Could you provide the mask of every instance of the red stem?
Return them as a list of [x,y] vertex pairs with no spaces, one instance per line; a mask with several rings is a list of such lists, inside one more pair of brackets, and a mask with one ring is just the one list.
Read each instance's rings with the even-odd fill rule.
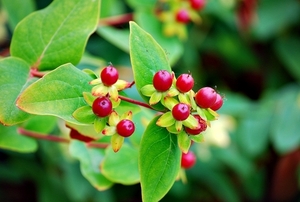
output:
[[135,100],[132,99],[124,96],[119,95],[119,98],[122,100],[135,104],[139,105],[146,108],[154,110],[151,106],[146,103]]
[[103,143],[93,142],[90,142],[86,143],[87,148],[88,147],[95,148],[100,148],[104,149],[108,147],[110,145],[107,143]]
[[43,72],[37,71],[39,70],[35,68],[31,68],[30,70],[30,74],[32,77],[36,77],[41,78],[46,74]]
[[18,128],[18,133],[20,133],[22,135],[35,138],[37,139],[41,139],[55,142],[68,143],[70,142],[70,140],[65,138],[60,137],[52,135],[46,135],[32,131],[27,130],[23,128]]
[[99,27],[101,25],[116,25],[129,22],[129,21],[133,19],[133,14],[131,13],[127,13],[129,14],[125,14],[109,17],[100,19],[98,23]]

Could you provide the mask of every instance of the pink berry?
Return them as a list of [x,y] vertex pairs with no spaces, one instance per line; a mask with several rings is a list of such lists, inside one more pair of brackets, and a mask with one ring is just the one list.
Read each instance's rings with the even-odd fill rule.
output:
[[195,100],[198,106],[200,106],[202,108],[209,108],[214,105],[215,101],[216,103],[217,94],[215,90],[213,88],[209,87],[203,87],[197,92],[195,96]]
[[176,87],[181,93],[185,93],[189,91],[193,88],[194,84],[194,80],[192,76],[189,74],[181,74],[178,78],[176,82]]
[[117,125],[116,128],[117,132],[120,136],[127,137],[131,136],[135,130],[135,126],[133,122],[132,121],[127,119],[125,119],[121,120]]
[[172,84],[172,80],[173,80],[172,76],[168,71],[164,70],[161,70],[156,73],[155,74],[153,78],[153,85],[156,90],[159,91],[163,92],[169,90]]
[[105,86],[110,86],[116,83],[119,78],[119,76],[118,72],[116,68],[110,65],[110,66],[105,67],[101,72],[100,76],[102,81]]
[[190,0],[190,4],[193,9],[196,10],[202,10],[200,9],[204,8],[205,4],[206,4],[205,0]]
[[188,169],[194,166],[196,162],[196,155],[191,151],[189,151],[189,152],[185,154],[186,153],[182,153],[181,163],[181,167],[185,169]]
[[206,121],[202,119],[199,115],[194,115],[194,117],[198,120],[199,126],[199,128],[195,129],[190,129],[192,128],[185,127],[185,130],[188,134],[193,135],[197,135],[206,130],[207,126],[207,125]]
[[177,11],[176,16],[176,21],[182,23],[186,24],[187,23],[188,23],[190,19],[188,11],[184,9],[181,9]]
[[215,102],[210,108],[215,111],[216,111],[222,107],[223,103],[223,99],[221,95],[219,94],[217,94],[217,97]]
[[95,99],[92,106],[92,110],[94,114],[100,117],[105,117],[109,115],[112,111],[112,104],[110,100],[106,97],[99,97]]
[[172,114],[175,120],[176,119],[178,121],[183,121],[187,119],[190,114],[190,108],[187,104],[181,103],[179,103],[174,106],[172,110]]

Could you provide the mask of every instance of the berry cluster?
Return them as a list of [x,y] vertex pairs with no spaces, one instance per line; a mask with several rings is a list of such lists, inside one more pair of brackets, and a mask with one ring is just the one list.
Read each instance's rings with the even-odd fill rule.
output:
[[73,114],[74,118],[81,122],[86,123],[90,123],[94,124],[95,131],[98,133],[102,133],[103,135],[112,136],[111,141],[112,146],[114,151],[117,152],[121,147],[123,143],[125,137],[129,137],[133,134],[135,130],[135,126],[131,119],[132,119],[132,112],[130,111],[120,116],[118,114],[115,110],[120,104],[121,100],[119,97],[119,91],[129,87],[131,85],[127,82],[119,79],[119,75],[117,69],[111,65],[109,65],[102,70],[100,74],[100,79],[95,74],[95,79],[89,83],[94,86],[91,93],[86,92],[83,94],[85,100],[88,105],[77,109]]
[[[161,104],[168,110],[157,120],[156,124],[161,127],[165,127],[170,133],[178,134],[179,138],[179,146],[185,154],[189,149],[190,145],[187,141],[191,142],[191,140],[198,139],[194,136],[198,136],[207,129],[207,125],[210,125],[210,121],[217,119],[218,115],[215,111],[221,108],[223,101],[223,97],[212,88],[208,87],[204,87],[200,89],[195,93],[193,90],[194,84],[194,80],[191,74],[182,74],[176,79],[175,75],[165,70],[160,70],[153,75],[153,84],[146,85],[141,89],[141,93],[146,96],[150,97],[149,104],[154,105]],[[188,138],[184,138],[184,136],[188,136]]]
[[165,1],[161,0],[157,5],[158,5],[157,10],[157,15],[159,19],[163,22],[164,27],[163,29],[165,34],[168,36],[178,35],[180,38],[184,39],[186,36],[186,29],[185,25],[191,21],[195,23],[200,23],[201,19],[198,13],[201,10],[205,7],[206,1],[204,0],[187,0],[189,1],[183,0],[175,0]]

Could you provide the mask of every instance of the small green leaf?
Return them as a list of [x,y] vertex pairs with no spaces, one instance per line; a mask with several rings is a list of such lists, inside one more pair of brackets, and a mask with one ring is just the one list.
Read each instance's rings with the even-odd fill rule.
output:
[[1,97],[0,102],[0,122],[6,125],[11,125],[19,123],[24,121],[31,116],[27,113],[20,110],[16,105],[16,100],[20,93],[26,88],[28,80],[30,67],[26,62],[20,59],[13,57],[10,57],[0,60],[0,93]]
[[124,142],[125,137],[124,139],[124,137],[119,135],[120,134],[113,134],[111,138],[111,145],[114,152],[118,152],[121,148]]
[[204,142],[204,138],[203,134],[199,134],[197,135],[191,135],[189,136],[191,140],[197,143],[201,143]]
[[4,126],[0,124],[0,148],[6,149],[19,152],[32,152],[36,151],[38,146],[36,140],[32,138],[21,135],[17,132],[17,127],[15,126]]
[[191,141],[188,135],[189,134],[187,134],[183,131],[179,133],[178,136],[178,145],[181,150],[183,153],[187,153],[188,152],[191,145]]
[[157,120],[156,124],[161,127],[168,127],[174,124],[175,122],[175,120],[173,116],[172,115],[172,111],[171,113],[170,111],[165,113]]
[[106,117],[104,118],[96,117],[94,124],[94,128],[97,133],[99,133],[105,128],[108,118]]
[[93,93],[87,92],[83,92],[83,95],[84,99],[89,106],[92,106],[93,103],[96,98],[96,97],[91,94]]
[[92,124],[94,121],[96,117],[96,116],[93,112],[91,107],[89,106],[83,106],[79,108],[72,114],[75,119],[80,122],[84,124]]
[[142,193],[142,197],[144,202],[155,202],[160,200],[170,189],[174,183],[180,169],[181,152],[177,144],[177,138],[175,134],[170,134],[167,130],[156,125],[157,118],[156,116],[149,124],[146,129],[141,141],[139,159],[139,166],[141,181]]
[[102,162],[100,167],[103,174],[106,177],[113,182],[122,184],[127,185],[135,184],[139,182],[138,159],[138,150],[132,147],[125,143],[124,144],[120,150],[116,153],[113,151],[111,147],[107,148],[106,150],[105,157]]
[[83,96],[83,92],[91,92],[91,87],[89,84],[91,77],[73,66],[72,64],[66,64],[59,67],[55,70],[49,73],[26,89],[20,96],[17,101],[17,106],[21,109],[29,113],[40,115],[51,115],[59,117],[67,121],[74,123],[80,124],[72,115],[74,111],[78,109],[79,107],[86,106]]
[[97,133],[94,128],[94,125],[78,125],[71,123],[66,123],[67,127],[70,127],[76,130],[81,134],[85,136],[87,136],[97,140],[100,139],[102,139],[104,137],[101,133]]
[[24,59],[26,61],[32,66],[36,67],[40,70],[54,69],[56,67],[69,62],[76,65],[81,59],[88,37],[95,31],[99,18],[100,0],[71,0],[60,0],[58,1],[53,1],[47,8],[33,13],[20,22],[16,28],[12,39],[11,50],[11,55]]
[[81,171],[83,175],[96,189],[101,190],[105,190],[109,188],[114,184],[105,177],[103,175],[100,171],[100,164],[104,157],[104,150],[102,149],[91,148],[87,148],[84,143],[76,140],[73,140],[70,144],[70,152],[72,156],[76,158],[80,161],[80,165]]
[[[133,70],[134,78],[136,86],[143,99],[147,101],[150,99],[144,95],[139,91],[142,87],[148,84],[152,84],[153,77],[156,72],[160,70],[166,70],[171,72],[171,68],[168,62],[167,57],[164,51],[160,45],[155,41],[151,35],[146,32],[141,28],[134,22],[130,22],[130,38],[129,36],[131,62]],[[161,105],[159,109],[163,108]]]

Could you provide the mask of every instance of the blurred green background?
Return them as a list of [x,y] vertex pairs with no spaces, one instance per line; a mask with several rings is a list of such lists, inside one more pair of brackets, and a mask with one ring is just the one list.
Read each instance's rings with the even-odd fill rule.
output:
[[[127,14],[152,35],[162,45],[170,59],[175,74],[191,72],[196,82],[194,91],[204,86],[215,87],[226,99],[220,112],[220,120],[212,124],[212,128],[205,133],[205,143],[191,146],[198,156],[197,165],[187,171],[188,184],[177,181],[162,201],[300,201],[300,195],[300,73],[300,1],[293,0],[208,0],[204,9],[198,12],[202,19],[202,24],[189,23],[186,27],[188,32],[187,40],[180,40],[176,37],[167,37],[163,35],[161,24],[147,5],[134,0],[102,0],[101,20],[116,16]],[[78,161],[69,156],[67,146],[39,140],[38,152],[25,154],[0,149],[0,201],[89,201],[114,202],[141,201],[140,185],[131,186],[115,185],[107,191],[97,191],[81,174]],[[96,67],[111,62],[122,71],[122,77],[132,79],[128,49],[128,24],[126,20],[109,26],[100,25],[97,31],[89,39],[85,55],[78,67]],[[41,9],[50,4],[51,0],[0,0],[0,57],[8,56],[9,44],[15,27],[20,20],[33,11]],[[52,132],[58,132],[56,127]]]

